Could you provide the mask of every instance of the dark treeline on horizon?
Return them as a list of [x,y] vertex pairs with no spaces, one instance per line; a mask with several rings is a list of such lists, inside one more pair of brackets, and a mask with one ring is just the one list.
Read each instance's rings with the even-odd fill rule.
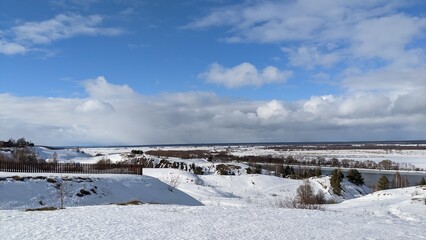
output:
[[30,141],[28,141],[23,137],[16,140],[12,139],[12,138],[7,141],[4,141],[0,140],[0,147],[12,148],[13,147],[32,147],[35,145]]
[[246,142],[224,143],[216,142],[218,143],[186,143],[178,144],[180,143],[172,144],[140,144],[118,145],[69,145],[65,146],[55,145],[36,145],[52,149],[61,149],[82,147],[87,148],[112,148],[127,147],[125,148],[138,147],[185,147],[192,146],[196,147],[203,146],[227,146],[231,147],[254,146],[263,146],[273,148],[290,149],[309,149],[328,150],[373,149],[383,149],[412,150],[426,150],[426,140],[391,140],[387,141],[329,141],[307,142]]

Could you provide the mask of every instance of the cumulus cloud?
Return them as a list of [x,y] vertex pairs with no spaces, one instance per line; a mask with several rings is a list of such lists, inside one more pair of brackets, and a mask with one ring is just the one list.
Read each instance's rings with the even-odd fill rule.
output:
[[222,98],[213,92],[188,92],[164,94],[147,97],[132,90],[129,86],[110,83],[103,76],[88,81],[83,84],[88,97],[78,98],[20,97],[7,94],[0,94],[0,123],[2,127],[0,138],[18,138],[24,136],[39,144],[59,145],[78,144],[139,144],[232,142],[285,141],[366,140],[391,139],[420,139],[425,135],[424,122],[426,118],[426,102],[421,100],[424,89],[410,90],[402,94],[393,95],[389,92],[356,92],[338,96],[334,95],[313,96],[309,99],[290,102],[277,100],[263,101],[247,101]]
[[127,85],[113,85],[107,82],[104,76],[100,76],[95,79],[90,79],[82,82],[88,94],[92,97],[98,99],[107,99],[111,100],[119,98],[120,99],[130,98],[135,96],[134,91]]
[[206,72],[200,74],[200,77],[206,80],[207,82],[222,85],[228,88],[236,88],[246,86],[254,86],[258,87],[266,84],[277,83],[283,83],[292,75],[291,71],[282,71],[277,68],[272,66],[268,66],[261,70],[259,70],[253,65],[249,63],[245,62],[231,68],[227,68],[220,65],[216,63],[212,64]]
[[35,46],[43,44],[50,44],[56,41],[81,36],[114,36],[122,34],[124,31],[118,28],[102,27],[101,25],[105,17],[98,15],[94,15],[84,16],[76,14],[60,14],[52,18],[44,21],[37,21],[24,22],[7,30],[4,34],[0,36],[0,53],[9,55],[20,54],[24,54],[30,51]]
[[257,108],[256,112],[258,117],[262,119],[268,120],[274,118],[284,118],[287,116],[288,112],[280,102],[276,100],[273,100]]

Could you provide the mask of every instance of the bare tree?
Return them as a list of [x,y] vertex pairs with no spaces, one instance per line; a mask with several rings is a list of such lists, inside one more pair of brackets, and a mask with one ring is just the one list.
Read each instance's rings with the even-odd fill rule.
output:
[[60,208],[60,209],[64,209],[65,207],[65,199],[69,189],[62,177],[63,176],[61,176],[59,181],[57,182],[55,186],[56,190],[56,197],[59,202]]
[[57,152],[54,152],[52,155],[52,161],[51,159],[52,163],[58,163],[58,156]]
[[179,176],[181,175],[176,175],[172,173],[169,173],[169,175],[166,179],[166,183],[168,184],[168,189],[169,191],[173,191],[179,184]]

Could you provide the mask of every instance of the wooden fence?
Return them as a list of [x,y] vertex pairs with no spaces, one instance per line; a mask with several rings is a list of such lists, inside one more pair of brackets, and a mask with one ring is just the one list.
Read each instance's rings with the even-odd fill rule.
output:
[[68,163],[57,163],[35,162],[19,162],[0,160],[0,171],[9,172],[15,172],[38,173],[72,173],[95,174],[128,174],[143,175],[143,168],[141,165],[129,164],[102,164]]

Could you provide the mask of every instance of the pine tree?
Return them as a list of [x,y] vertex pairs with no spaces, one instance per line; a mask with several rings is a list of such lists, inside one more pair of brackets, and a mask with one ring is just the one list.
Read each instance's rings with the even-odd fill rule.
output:
[[317,167],[316,167],[314,171],[314,175],[317,177],[320,177],[322,174],[321,167],[319,166]]
[[377,184],[376,189],[377,191],[389,189],[390,185],[389,179],[384,175],[382,175],[379,179],[378,183]]
[[353,183],[360,186],[364,184],[364,180],[361,173],[356,169],[351,169],[348,171],[347,178],[348,180]]
[[338,195],[341,195],[341,181],[343,180],[344,176],[340,169],[334,169],[332,172],[330,179],[330,184],[332,188],[334,193]]
[[421,186],[425,186],[426,185],[426,181],[424,177],[422,177],[422,179],[420,181],[419,185]]

